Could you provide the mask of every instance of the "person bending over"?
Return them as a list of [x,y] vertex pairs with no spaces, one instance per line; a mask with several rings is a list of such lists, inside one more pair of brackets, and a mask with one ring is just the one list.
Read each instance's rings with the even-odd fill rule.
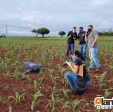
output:
[[[85,65],[83,65],[84,63],[84,59],[80,52],[77,50],[75,50],[72,55],[73,60],[75,60],[74,63],[66,61],[67,65],[68,64],[72,71],[72,74],[71,72],[67,72],[65,75],[65,77],[70,87],[71,88],[67,90],[67,92],[72,93],[74,93],[83,94],[86,89],[87,85],[91,84],[90,83],[90,78]],[[80,68],[80,66],[83,66],[83,70],[82,68],[83,72],[82,71],[83,75],[83,76],[78,75],[78,72]]]

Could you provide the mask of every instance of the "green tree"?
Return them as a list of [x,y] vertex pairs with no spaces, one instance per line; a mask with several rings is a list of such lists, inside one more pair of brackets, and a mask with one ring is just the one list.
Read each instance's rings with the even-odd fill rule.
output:
[[98,32],[98,35],[101,36],[102,36],[102,32]]
[[36,29],[33,29],[31,32],[36,34],[36,38],[38,35],[38,33]]
[[59,34],[60,36],[64,36],[66,33],[64,31],[60,31]]
[[50,33],[49,29],[45,28],[39,28],[37,31],[37,33],[42,35],[43,39],[44,37],[45,34],[49,34]]

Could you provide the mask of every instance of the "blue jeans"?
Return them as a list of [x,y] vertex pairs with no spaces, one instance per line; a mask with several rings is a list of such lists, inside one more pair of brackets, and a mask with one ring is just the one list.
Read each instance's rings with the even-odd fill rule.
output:
[[[74,91],[74,82],[75,84],[77,80],[77,76],[74,74],[70,72],[67,72],[65,75],[65,77],[72,91],[73,89]],[[91,84],[90,83],[90,81],[87,81],[87,85]]]
[[86,44],[82,44],[80,45],[79,46],[79,51],[83,54],[81,55],[85,58],[83,59],[86,59]]
[[68,44],[67,42],[66,49],[66,56],[69,57],[71,52],[74,51],[74,44]]
[[90,68],[92,68],[93,69],[96,64],[97,69],[99,67],[101,67],[101,66],[97,57],[96,58],[97,50],[99,49],[95,48],[90,48],[89,51],[90,63]]

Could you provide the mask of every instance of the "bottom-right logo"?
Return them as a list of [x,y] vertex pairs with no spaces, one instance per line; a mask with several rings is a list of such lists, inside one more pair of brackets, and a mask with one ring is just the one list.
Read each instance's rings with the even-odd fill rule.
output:
[[113,98],[111,99],[106,99],[103,97],[96,97],[94,100],[94,106],[98,109],[112,109],[113,107]]

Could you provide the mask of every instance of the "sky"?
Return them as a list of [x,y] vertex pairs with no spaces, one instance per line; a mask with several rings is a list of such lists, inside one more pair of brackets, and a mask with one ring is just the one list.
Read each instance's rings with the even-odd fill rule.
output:
[[[68,31],[72,30],[72,27],[75,26],[77,27],[77,33],[80,26],[83,26],[85,31],[86,29],[87,31],[87,27],[90,23],[91,24],[93,25],[95,30],[100,31],[108,31],[109,29],[113,29],[113,1],[111,0],[63,0],[0,0],[0,35],[2,34],[6,34],[6,30],[7,32],[7,35],[26,35],[24,36],[31,35],[35,35],[31,33],[31,30],[35,28],[36,29],[44,27],[48,28],[50,31],[50,36],[54,36],[58,35],[58,32],[61,31],[65,31],[67,35]],[[7,31],[6,29],[6,24],[7,26]]]

